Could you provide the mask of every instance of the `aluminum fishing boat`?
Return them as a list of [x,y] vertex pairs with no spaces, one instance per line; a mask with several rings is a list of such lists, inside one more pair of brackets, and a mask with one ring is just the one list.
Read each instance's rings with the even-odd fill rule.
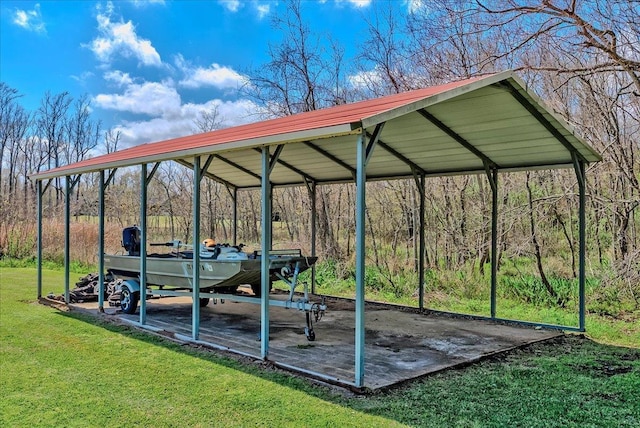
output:
[[[183,244],[179,241],[153,244],[149,246],[164,246],[172,248],[169,253],[146,253],[146,298],[156,295],[162,296],[183,295],[183,290],[193,290],[193,252],[198,250],[200,255],[199,272],[200,306],[206,306],[212,298],[227,298],[231,300],[246,301],[247,297],[238,295],[238,286],[249,285],[255,297],[261,297],[261,279],[262,255],[260,251],[250,253],[242,251],[243,245],[214,244],[212,240],[207,239],[195,248]],[[307,313],[307,327],[304,332],[309,340],[314,340],[315,336],[313,332],[311,316],[312,312],[317,321],[326,308],[325,303],[313,304],[309,302],[307,285],[304,283],[304,296],[298,299],[294,298],[298,274],[308,269],[317,261],[316,257],[304,257],[299,249],[269,250],[269,291],[273,281],[280,280],[289,287],[289,297],[287,301],[268,300],[270,305],[288,307],[295,307]],[[136,226],[124,228],[122,243],[126,253],[121,255],[104,255],[104,263],[107,271],[123,281],[119,289],[120,296],[119,305],[123,312],[130,314],[135,313],[141,293],[140,229]],[[260,299],[248,298],[254,302]]]
[[[260,292],[261,276],[261,252],[246,253],[242,251],[242,246],[233,246],[225,244],[207,245],[203,243],[200,247],[200,287],[202,291],[214,290],[218,292],[235,292],[239,285],[249,285],[257,296]],[[193,249],[189,250],[178,241],[159,244],[149,244],[153,246],[165,246],[173,248],[170,253],[148,253],[146,260],[146,285],[180,289],[191,289],[193,285]],[[107,271],[124,280],[140,278],[140,231],[136,226],[123,229],[123,246],[128,253],[123,255],[105,255],[104,261]],[[274,281],[289,277],[306,270],[316,262],[317,258],[302,256],[300,249],[290,249],[288,250],[271,250],[269,257],[270,280]]]

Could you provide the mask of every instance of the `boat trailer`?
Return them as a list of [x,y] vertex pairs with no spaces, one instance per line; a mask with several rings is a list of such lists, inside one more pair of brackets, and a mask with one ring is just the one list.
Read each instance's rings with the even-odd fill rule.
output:
[[[312,324],[321,320],[326,310],[325,299],[323,295],[320,303],[309,301],[308,283],[303,282],[303,295],[296,298],[295,290],[298,284],[298,275],[300,271],[300,262],[296,262],[293,274],[289,277],[290,272],[276,272],[276,276],[288,286],[289,292],[286,300],[268,299],[268,305],[276,307],[282,307],[288,309],[295,309],[305,313],[306,325],[304,329],[305,335],[308,341],[315,341],[316,336]],[[126,313],[134,313],[137,306],[141,288],[139,279],[126,279],[119,285],[120,300],[109,300],[110,306],[119,306]],[[263,303],[261,297],[252,296],[240,294],[212,292],[199,292],[200,306],[207,306],[209,302],[225,304],[225,300],[257,304]],[[157,296],[164,297],[192,297],[193,293],[189,291],[147,287],[146,300],[151,299]]]

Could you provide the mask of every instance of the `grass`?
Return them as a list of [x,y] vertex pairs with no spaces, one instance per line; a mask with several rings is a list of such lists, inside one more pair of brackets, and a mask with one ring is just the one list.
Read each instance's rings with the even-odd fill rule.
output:
[[[331,396],[314,389],[303,380],[279,374],[262,375],[257,368],[177,344],[124,327],[100,323],[79,314],[67,314],[33,302],[36,293],[34,269],[2,268],[0,280],[0,310],[2,347],[0,362],[2,398],[0,426],[207,426],[395,426],[399,425],[381,416],[369,415],[327,400]],[[44,271],[43,293],[60,292],[64,274],[57,271]]]
[[[256,365],[225,358],[216,353],[177,344],[127,327],[102,322],[88,315],[61,312],[35,303],[35,270],[31,268],[11,268],[0,266],[0,426],[314,426],[540,426],[640,426],[640,349],[605,345],[575,336],[567,337],[554,343],[539,344],[457,370],[449,370],[386,393],[362,397],[339,394],[334,390],[313,385],[304,380]],[[63,272],[45,270],[43,293],[62,291]]]

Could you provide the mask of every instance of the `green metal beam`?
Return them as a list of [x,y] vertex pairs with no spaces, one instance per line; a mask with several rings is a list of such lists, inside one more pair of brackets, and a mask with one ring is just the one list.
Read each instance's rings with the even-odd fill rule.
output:
[[567,140],[565,136],[560,133],[557,128],[553,126],[535,106],[512,85],[508,80],[504,80],[504,81],[497,83],[496,86],[506,89],[529,113],[553,135],[571,154],[577,156],[579,161],[586,163],[587,162],[583,155],[579,153],[573,145]]
[[417,112],[434,125],[466,149],[482,160],[484,164],[489,164],[493,168],[499,168],[498,164],[496,163],[483,153],[467,140],[455,132],[432,114],[424,109],[417,110]]
[[261,356],[264,360],[268,359],[269,349],[269,302],[270,280],[269,270],[270,260],[271,226],[272,221],[271,212],[271,184],[269,178],[269,169],[270,163],[269,148],[265,145],[262,149],[262,185],[261,194],[262,198],[261,205],[262,224],[261,245],[262,252],[261,257],[261,333],[260,337],[261,341]]
[[140,309],[139,322],[142,326],[146,324],[146,300],[147,278],[147,207],[147,197],[148,183],[151,177],[147,173],[147,164],[145,163],[141,165],[140,180],[141,191],[140,200],[140,228],[141,232],[140,241],[140,300]]
[[580,160],[578,154],[573,154],[574,165],[579,189],[579,291],[579,331],[583,332],[586,331],[585,319],[586,317],[586,301],[585,297],[586,279],[586,190],[586,180],[585,163]]
[[365,285],[364,281],[365,271],[365,222],[366,194],[365,190],[366,184],[366,162],[367,146],[366,137],[364,132],[358,137],[356,152],[357,159],[356,190],[356,239],[356,291],[355,314],[355,378],[354,382],[357,387],[362,387],[364,383],[365,345]]
[[105,171],[101,170],[99,173],[99,183],[98,206],[98,224],[99,228],[98,235],[98,278],[99,292],[98,301],[99,305],[98,310],[100,313],[104,312],[105,277],[104,272],[104,257],[105,241],[104,237],[105,231],[105,187],[106,189],[105,180]]
[[192,240],[193,246],[192,273],[192,340],[199,340],[200,318],[200,301],[199,297],[200,291],[200,253],[199,249],[200,237],[200,193],[201,175],[200,156],[194,157],[193,174],[193,208],[193,236]]
[[43,231],[42,224],[43,217],[42,213],[43,201],[42,202],[43,195],[43,191],[42,180],[37,180],[36,184],[37,190],[37,297],[39,300],[42,296],[42,252],[43,247],[42,238]]
[[319,147],[308,141],[304,141],[303,144],[321,154],[325,157],[331,160],[340,166],[349,171],[355,180],[356,170],[345,162],[329,152]]

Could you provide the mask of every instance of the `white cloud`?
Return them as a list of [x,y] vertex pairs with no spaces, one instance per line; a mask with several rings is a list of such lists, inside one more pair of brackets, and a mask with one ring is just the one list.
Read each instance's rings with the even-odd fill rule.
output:
[[99,94],[94,99],[95,106],[105,109],[115,110],[137,114],[146,114],[152,116],[163,116],[169,118],[177,114],[180,110],[181,100],[180,96],[176,90],[172,81],[164,82],[145,82],[141,84],[133,83],[128,83],[123,94]]
[[179,82],[181,86],[192,89],[204,87],[212,87],[220,89],[236,89],[248,82],[248,78],[240,74],[231,68],[214,63],[207,68],[199,67],[193,67],[180,56],[176,57],[176,64],[181,71],[185,74],[185,78]]
[[270,10],[270,4],[265,3],[263,4],[256,4],[256,8],[258,15],[258,19],[262,19],[269,14]]
[[409,13],[414,13],[423,8],[423,7],[427,7],[427,4],[422,0],[404,0],[403,2],[407,7],[408,14]]
[[366,71],[362,71],[352,75],[349,75],[347,78],[352,88],[357,89],[362,89],[374,87],[383,84],[383,79],[381,73],[376,69]]
[[141,38],[135,33],[135,27],[131,21],[123,22],[121,18],[119,22],[114,22],[110,19],[113,12],[113,3],[108,3],[105,13],[100,13],[97,15],[98,29],[100,36],[95,38],[88,46],[94,53],[99,60],[106,63],[110,61],[113,56],[117,54],[126,57],[136,57],[143,65],[158,66],[163,65],[160,56],[149,40]]
[[94,76],[94,73],[89,71],[85,71],[78,75],[70,75],[71,78],[82,84],[83,84],[90,78]]
[[160,141],[172,138],[194,134],[195,120],[205,111],[209,111],[216,106],[222,120],[222,127],[236,126],[254,121],[253,113],[257,110],[257,106],[249,100],[226,101],[212,100],[202,104],[183,104],[175,115],[171,119],[164,116],[142,121],[124,121],[113,129],[121,132],[123,146],[132,146],[144,143]]
[[165,4],[165,0],[131,0],[131,2],[134,6],[139,8],[147,6],[147,5],[158,4],[164,5]]
[[193,134],[196,127],[195,120],[200,117],[203,111],[211,111],[215,106],[224,127],[234,126],[255,120],[259,107],[250,100],[241,99],[232,101],[210,100],[202,104],[188,103],[183,104],[173,79],[160,82],[147,82],[137,83],[126,73],[119,71],[111,71],[104,74],[104,78],[123,87],[123,93],[100,94],[95,97],[92,104],[97,108],[120,111],[124,113],[148,115],[149,119],[137,120],[125,120],[112,128],[121,132],[123,145],[131,146],[143,143],[164,140],[175,137]]
[[358,8],[362,8],[366,7],[370,5],[372,0],[336,0],[336,3],[347,3],[354,7]]
[[218,4],[222,5],[226,9],[231,12],[236,12],[240,9],[241,5],[240,1],[238,0],[218,0]]
[[115,83],[119,86],[124,86],[133,83],[133,80],[128,73],[123,72],[118,70],[111,71],[105,72],[103,76],[105,80],[110,81]]
[[16,9],[13,15],[13,23],[27,30],[32,31],[39,33],[45,33],[46,29],[44,21],[43,21],[40,9],[40,4],[36,4],[33,10],[26,10]]
[[257,13],[258,17],[260,20],[267,16],[271,11],[271,6],[277,6],[278,2],[273,0],[252,0],[250,1],[246,0],[242,1],[238,0],[218,0],[217,3],[223,7],[228,11],[232,13],[236,13],[240,11],[240,9],[246,6]]

